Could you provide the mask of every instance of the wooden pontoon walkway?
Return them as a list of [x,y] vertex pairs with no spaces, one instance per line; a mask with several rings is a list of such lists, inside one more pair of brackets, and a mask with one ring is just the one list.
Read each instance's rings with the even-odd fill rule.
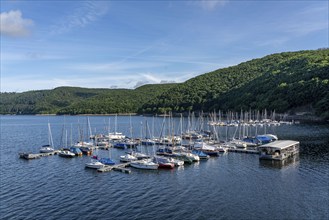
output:
[[22,152],[24,153],[19,153],[19,157],[25,159],[29,160],[30,159],[37,159],[42,157],[55,155],[59,153],[58,149],[57,151],[56,149],[55,151],[47,153],[28,153]]

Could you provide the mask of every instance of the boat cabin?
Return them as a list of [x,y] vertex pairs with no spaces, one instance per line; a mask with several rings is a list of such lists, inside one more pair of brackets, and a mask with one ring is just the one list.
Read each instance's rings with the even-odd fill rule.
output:
[[294,156],[294,155],[299,153],[299,144],[301,144],[297,141],[289,140],[277,140],[279,141],[272,142],[258,147],[260,154],[259,158],[261,159],[276,160],[283,160],[290,157]]

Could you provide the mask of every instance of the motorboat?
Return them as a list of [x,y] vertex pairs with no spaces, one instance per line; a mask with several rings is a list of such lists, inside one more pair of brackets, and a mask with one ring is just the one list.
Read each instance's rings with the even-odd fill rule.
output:
[[72,158],[75,157],[75,154],[69,150],[63,150],[59,151],[58,155],[62,157]]
[[86,168],[99,169],[104,167],[105,165],[97,160],[93,160],[90,162],[85,164],[85,166]]

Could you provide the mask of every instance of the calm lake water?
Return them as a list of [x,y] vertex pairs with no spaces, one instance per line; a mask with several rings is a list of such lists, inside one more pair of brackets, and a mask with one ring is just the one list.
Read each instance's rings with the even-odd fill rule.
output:
[[[329,219],[329,126],[314,124],[283,125],[278,127],[268,128],[268,132],[276,134],[281,139],[299,140],[301,144],[299,157],[284,164],[266,163],[259,161],[258,155],[249,154],[229,153],[214,158],[171,170],[146,171],[133,169],[131,174],[116,172],[99,173],[94,170],[85,169],[84,164],[91,160],[85,156],[71,159],[58,157],[57,155],[28,161],[18,158],[18,153],[23,151],[38,152],[41,145],[48,144],[48,121],[51,125],[55,147],[61,144],[63,130],[67,130],[74,141],[78,141],[78,133],[87,133],[87,121],[85,116],[1,116],[1,136],[0,159],[1,163],[0,196],[0,219],[7,219],[202,219]],[[134,138],[144,135],[141,131],[147,120],[151,131],[159,134],[163,118],[154,119],[138,116],[130,117],[119,116],[117,120],[117,130],[129,136],[131,126]],[[110,117],[110,131],[115,131],[115,117],[89,116],[92,132],[103,133],[107,131]],[[98,155],[111,155],[116,161],[125,152],[116,148],[109,151],[97,150]],[[233,131],[222,131],[221,137],[230,136]],[[180,126],[178,117],[173,130],[177,132]],[[185,128],[186,119],[183,126]]]

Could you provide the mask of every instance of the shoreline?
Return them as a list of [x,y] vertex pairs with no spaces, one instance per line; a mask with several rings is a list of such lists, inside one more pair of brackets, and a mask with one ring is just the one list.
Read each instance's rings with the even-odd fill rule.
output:
[[[75,114],[77,115],[69,114],[0,114],[0,116],[117,116],[143,116],[150,117],[154,116],[163,117],[168,117],[171,115],[167,114],[149,114],[129,113],[113,113],[109,114]],[[284,115],[286,116],[282,119],[285,121],[306,122],[312,122],[329,123],[329,120],[315,115]],[[182,114],[185,118],[189,115],[186,113],[174,113],[173,112],[172,117],[180,117]],[[204,115],[209,115],[212,113],[204,113]],[[200,116],[196,113],[196,117]],[[282,114],[278,114],[279,117]]]

